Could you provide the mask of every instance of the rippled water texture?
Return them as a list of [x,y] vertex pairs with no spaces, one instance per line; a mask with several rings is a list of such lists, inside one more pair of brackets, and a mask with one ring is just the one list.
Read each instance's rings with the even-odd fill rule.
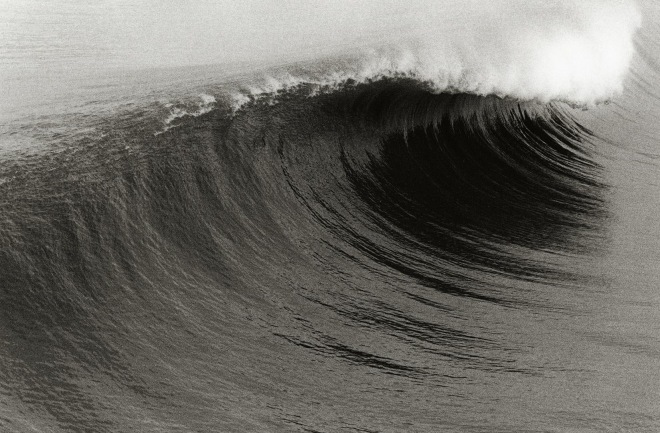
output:
[[[373,58],[350,56],[280,65],[267,70],[234,61],[216,66],[148,69],[150,60],[167,56],[160,45],[143,64],[98,66],[103,58],[122,63],[120,55],[145,43],[112,36],[109,10],[122,18],[128,5],[84,6],[60,2],[29,19],[36,29],[58,22],[63,36],[50,43],[18,26],[30,6],[15,6],[4,22],[15,38],[0,49],[7,98],[2,106],[0,132],[0,430],[10,432],[340,432],[656,432],[660,430],[660,175],[660,63],[660,14],[655,6],[641,4],[642,27],[634,37],[634,56],[621,93],[605,103],[557,101],[552,92],[561,87],[526,83],[507,95],[479,95],[475,83],[439,90],[437,81],[423,79],[424,69],[363,72]],[[184,6],[165,17],[205,15]],[[195,26],[188,22],[172,31],[180,37]],[[200,47],[182,65],[209,53]],[[565,96],[592,96],[569,87]],[[82,41],[78,35],[94,31],[101,36]],[[330,38],[324,29],[309,44]],[[378,25],[392,25],[384,16],[374,15]],[[333,11],[349,16],[338,1]],[[382,37],[377,28],[363,39]],[[481,61],[463,64],[478,69]]]

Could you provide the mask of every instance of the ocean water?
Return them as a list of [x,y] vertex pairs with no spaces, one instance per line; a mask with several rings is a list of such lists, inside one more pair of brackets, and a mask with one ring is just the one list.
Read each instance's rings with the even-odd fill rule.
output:
[[660,432],[660,70],[660,8],[651,1],[333,1],[158,2],[0,1],[0,432]]

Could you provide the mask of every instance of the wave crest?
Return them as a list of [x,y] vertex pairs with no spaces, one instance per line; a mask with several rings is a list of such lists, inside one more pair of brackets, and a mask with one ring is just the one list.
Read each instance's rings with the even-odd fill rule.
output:
[[428,84],[437,93],[448,92],[509,97],[521,100],[538,100],[544,102],[560,100],[578,104],[590,104],[607,100],[620,91],[634,51],[632,39],[642,20],[635,4],[627,1],[542,2],[500,2],[495,6],[473,1],[452,9],[444,2],[412,6],[397,25],[376,23],[375,27],[391,27],[391,35],[370,38],[325,60],[316,59],[270,72],[259,82],[246,87],[234,98],[237,107],[256,96],[280,92],[304,84],[313,86],[317,90],[333,90],[347,82],[364,83],[388,77],[409,77]]

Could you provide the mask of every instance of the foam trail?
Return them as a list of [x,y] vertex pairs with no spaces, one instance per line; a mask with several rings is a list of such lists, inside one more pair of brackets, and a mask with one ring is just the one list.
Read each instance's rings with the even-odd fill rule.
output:
[[212,111],[216,106],[216,99],[214,96],[206,94],[200,94],[196,100],[185,103],[182,102],[177,104],[169,102],[164,104],[164,106],[169,112],[168,116],[163,121],[165,128],[153,134],[156,136],[159,135],[179,125],[176,121],[188,117],[197,117]]

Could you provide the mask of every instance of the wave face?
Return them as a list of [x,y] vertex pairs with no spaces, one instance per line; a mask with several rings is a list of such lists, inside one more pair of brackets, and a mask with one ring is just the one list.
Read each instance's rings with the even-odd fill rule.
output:
[[[13,432],[454,431],[657,431],[660,421],[657,375],[658,272],[658,128],[652,120],[660,112],[657,26],[645,25],[632,43],[641,13],[629,2],[504,2],[493,5],[480,2],[360,3],[350,8],[331,0],[324,7],[333,24],[320,28],[307,42],[324,48],[300,61],[265,69],[219,73],[214,67],[138,72],[93,79],[82,87],[15,104],[0,131],[0,430]],[[266,1],[255,14],[276,14],[264,27],[268,39],[285,31],[305,36],[318,20],[309,6],[293,2],[302,24],[290,27],[286,11]],[[367,15],[374,25],[339,39],[339,32]],[[656,5],[641,6],[645,18],[660,17]],[[235,7],[223,19],[239,20],[244,10]],[[13,78],[26,89],[31,78]],[[610,104],[590,105],[610,97]]]

